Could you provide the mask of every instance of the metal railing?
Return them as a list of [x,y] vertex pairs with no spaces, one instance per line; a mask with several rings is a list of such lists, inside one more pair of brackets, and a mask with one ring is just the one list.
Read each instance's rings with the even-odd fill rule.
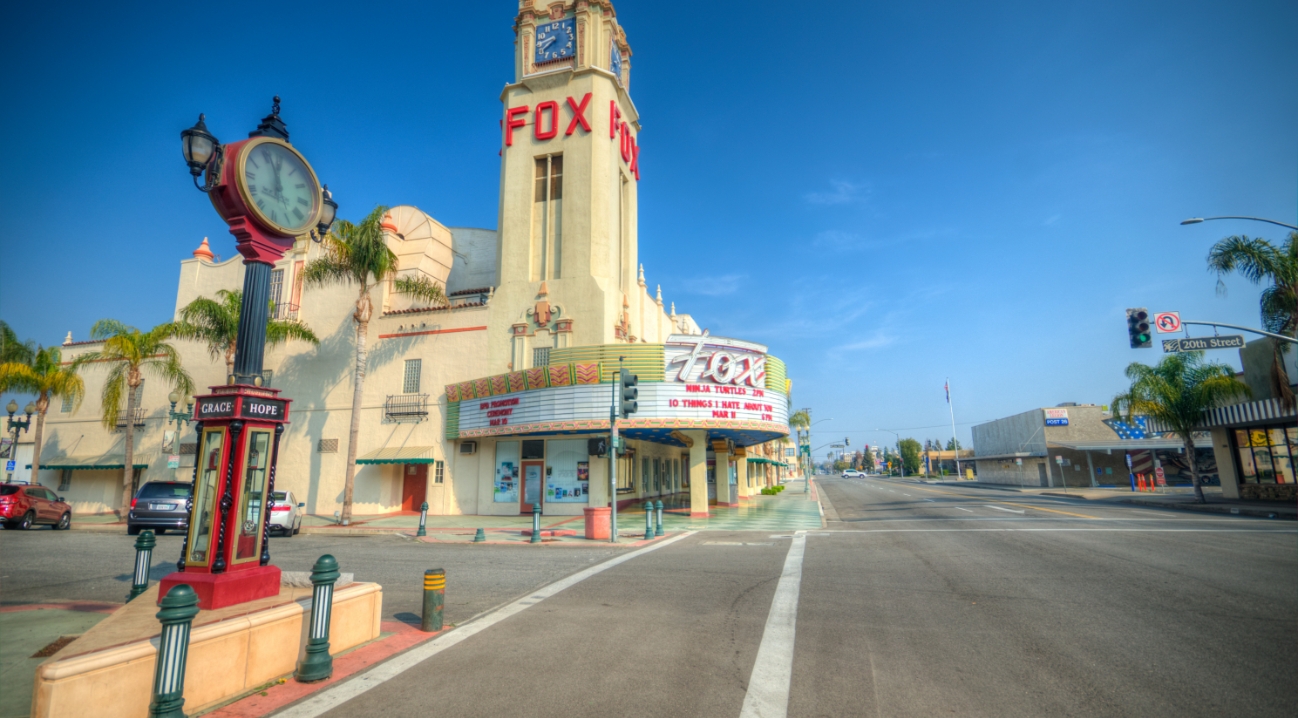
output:
[[[131,424],[135,427],[140,427],[144,426],[145,411],[144,407],[136,407],[133,413]],[[115,430],[120,431],[127,425],[127,412],[123,410],[119,412],[116,423]]]
[[299,305],[287,302],[281,302],[272,306],[270,318],[280,320],[297,320],[300,308]]
[[419,422],[425,421],[429,413],[428,408],[429,394],[400,394],[387,396],[384,405],[384,416],[386,421],[393,422],[406,422],[410,421]]

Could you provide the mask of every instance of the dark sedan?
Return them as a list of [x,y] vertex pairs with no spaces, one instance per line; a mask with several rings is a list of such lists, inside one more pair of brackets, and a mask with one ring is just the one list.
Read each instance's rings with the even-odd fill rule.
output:
[[188,530],[188,511],[186,505],[189,498],[192,486],[191,482],[155,481],[141,486],[132,502],[127,524],[128,535],[138,535],[141,530],[147,528],[160,535],[169,529]]

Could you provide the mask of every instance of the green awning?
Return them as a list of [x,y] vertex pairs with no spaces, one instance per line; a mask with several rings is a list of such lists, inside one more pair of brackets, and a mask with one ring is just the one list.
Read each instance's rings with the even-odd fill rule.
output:
[[436,462],[435,447],[429,446],[414,446],[409,447],[385,448],[370,452],[356,459],[356,464],[431,464]]
[[[42,457],[41,469],[53,470],[100,470],[125,469],[125,458],[123,453],[111,453],[95,456],[67,456],[61,455]],[[152,452],[135,452],[133,456],[133,466],[140,469],[147,468],[154,459]],[[27,464],[27,468],[31,469],[31,464]]]
[[750,463],[764,464],[785,466],[785,464],[762,457],[750,457],[746,460]]

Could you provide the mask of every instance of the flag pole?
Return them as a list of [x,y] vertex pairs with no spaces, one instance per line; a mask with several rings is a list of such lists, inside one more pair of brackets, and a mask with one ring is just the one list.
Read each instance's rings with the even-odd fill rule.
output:
[[959,458],[959,448],[958,439],[956,433],[956,426],[954,420],[953,404],[951,400],[949,385],[949,376],[946,381],[946,396],[950,413],[953,434],[952,443],[957,473],[957,480],[963,479]]

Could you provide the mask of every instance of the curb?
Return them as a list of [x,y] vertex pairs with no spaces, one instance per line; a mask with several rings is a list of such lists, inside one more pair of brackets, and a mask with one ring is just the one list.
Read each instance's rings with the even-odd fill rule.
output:
[[1167,504],[1143,501],[1135,499],[1111,499],[1117,502],[1151,508],[1161,508],[1175,510],[1183,510],[1200,512],[1266,518],[1284,520],[1298,520],[1298,516],[1285,516],[1274,510],[1250,507],[1238,507],[1222,504]]

